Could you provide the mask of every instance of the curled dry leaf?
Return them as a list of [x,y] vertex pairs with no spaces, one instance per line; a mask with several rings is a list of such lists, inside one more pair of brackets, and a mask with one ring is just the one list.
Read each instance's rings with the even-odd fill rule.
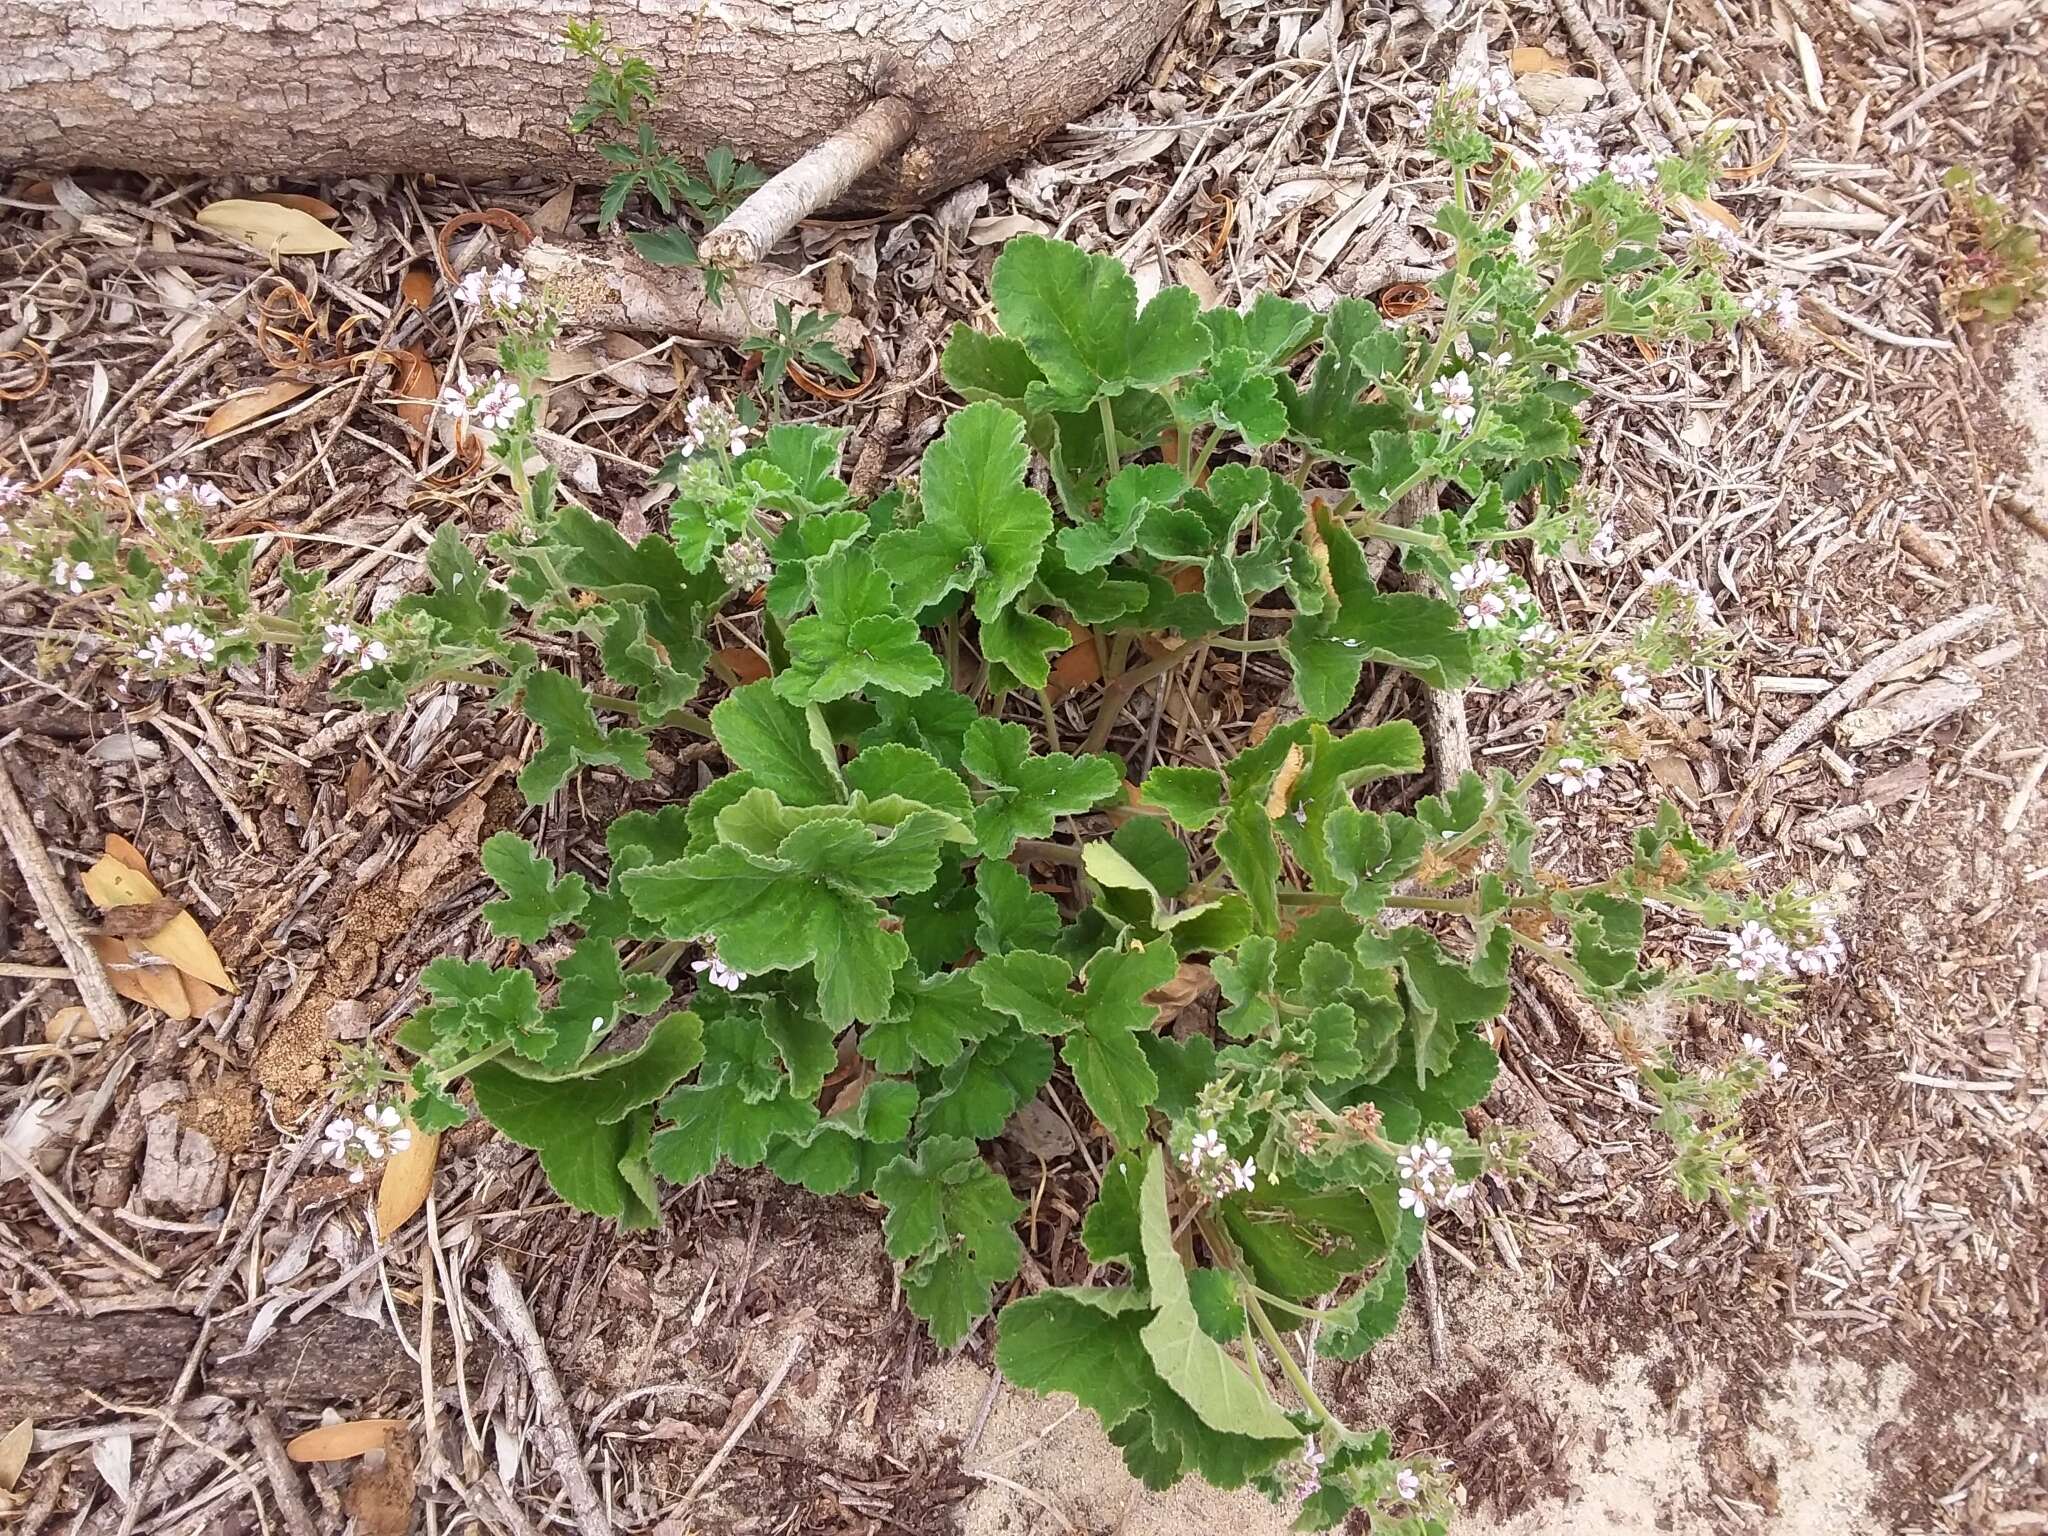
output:
[[307,382],[280,379],[262,387],[235,395],[223,402],[206,420],[201,434],[204,439],[216,438],[253,422],[295,401],[310,391],[312,385]]
[[1376,297],[1376,302],[1382,314],[1389,318],[1403,318],[1429,306],[1432,298],[1431,290],[1424,284],[1404,281],[1391,284],[1380,290]]
[[207,205],[194,216],[196,222],[266,254],[289,255],[311,255],[349,249],[350,242],[300,207],[251,199],[226,199]]
[[403,1435],[405,1427],[403,1419],[377,1418],[326,1424],[297,1436],[286,1444],[286,1453],[292,1461],[302,1463],[327,1462],[349,1460],[386,1447]]
[[44,1024],[45,1043],[60,1045],[72,1042],[98,1040],[104,1038],[99,1024],[83,1006],[74,1004],[57,1009]]
[[1743,226],[1739,218],[1711,197],[1699,197],[1679,196],[1674,200],[1690,214],[1696,217],[1712,220],[1738,235],[1743,233]]
[[375,1213],[375,1229],[379,1242],[386,1241],[423,1206],[430,1191],[438,1153],[439,1134],[421,1132],[415,1126],[406,1146],[386,1159],[377,1194]]
[[[162,927],[147,935],[103,941],[126,945],[140,954],[156,956],[191,978],[222,992],[235,992],[236,984],[222,964],[216,950],[195,919],[181,907]],[[140,857],[129,843],[115,849],[111,839],[108,853],[80,877],[82,887],[103,913],[162,901],[162,892],[146,872],[137,870],[128,859]]]
[[1305,753],[1300,744],[1289,746],[1283,761],[1274,777],[1265,807],[1268,818],[1277,821],[1288,813],[1292,794],[1305,766]]

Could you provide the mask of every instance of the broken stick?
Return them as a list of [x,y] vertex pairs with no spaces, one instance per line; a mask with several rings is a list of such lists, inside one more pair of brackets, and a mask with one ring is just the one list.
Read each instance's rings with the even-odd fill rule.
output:
[[104,1040],[118,1039],[128,1028],[124,1005],[115,991],[98,956],[86,938],[62,878],[51,859],[10,775],[8,754],[0,752],[0,831],[48,932],[62,954],[86,1008]]

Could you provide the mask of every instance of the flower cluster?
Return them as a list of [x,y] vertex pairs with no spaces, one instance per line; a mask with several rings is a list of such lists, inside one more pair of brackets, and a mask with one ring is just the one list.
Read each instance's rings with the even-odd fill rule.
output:
[[1666,568],[1660,568],[1650,572],[1645,578],[1645,585],[1653,587],[1668,587],[1681,598],[1689,599],[1694,618],[1703,626],[1717,623],[1717,611],[1712,598],[1699,584]]
[[708,984],[731,993],[736,992],[748,978],[747,973],[728,968],[722,963],[714,950],[707,949],[706,957],[690,962],[690,969]]
[[770,579],[774,573],[774,566],[761,539],[752,533],[746,533],[728,543],[719,556],[718,567],[722,579],[735,591],[750,592]]
[[138,652],[140,659],[147,664],[160,670],[171,668],[185,661],[204,665],[213,661],[216,651],[216,641],[196,624],[189,622],[173,622],[153,631]]
[[512,429],[525,405],[525,398],[518,383],[501,372],[495,373],[487,383],[479,387],[474,384],[465,368],[458,366],[455,380],[443,388],[439,401],[440,410],[488,437]]
[[[1185,1159],[1189,1173],[1205,1181],[1214,1198],[1221,1199],[1235,1193],[1252,1191],[1256,1182],[1256,1159],[1247,1158],[1241,1162],[1233,1159],[1219,1134],[1212,1128],[1196,1132]],[[1210,1165],[1205,1175],[1204,1164]]]
[[480,268],[467,273],[454,289],[457,300],[467,305],[483,307],[497,314],[518,309],[527,297],[527,278],[523,269],[507,264],[488,275]]
[[1650,684],[1650,674],[1641,664],[1626,661],[1615,664],[1609,673],[1618,691],[1621,703],[1625,708],[1636,709],[1646,707],[1655,702],[1655,696]]
[[1602,156],[1591,138],[1582,132],[1556,123],[1547,123],[1539,134],[1536,146],[1536,155],[1552,167],[1567,190],[1576,192],[1589,184],[1606,168]]
[[405,1150],[411,1143],[411,1132],[397,1106],[373,1101],[366,1104],[360,1120],[339,1116],[329,1121],[323,1135],[322,1152],[331,1163],[348,1171],[350,1183],[361,1184],[369,1166],[385,1157]]
[[1324,1453],[1311,1440],[1304,1448],[1300,1464],[1292,1485],[1294,1499],[1297,1505],[1304,1504],[1320,1490],[1322,1485],[1322,1471],[1326,1459]]
[[694,455],[709,445],[721,443],[727,455],[735,457],[744,452],[747,446],[747,429],[731,409],[702,394],[691,400],[685,411],[686,433],[680,450],[686,455]]
[[1782,329],[1791,329],[1797,326],[1800,312],[1797,297],[1792,291],[1781,286],[1767,285],[1750,290],[1740,301],[1744,314],[1753,319],[1769,317]]
[[1429,1137],[1397,1154],[1396,1165],[1402,1184],[1398,1197],[1401,1208],[1412,1212],[1419,1218],[1425,1218],[1432,1206],[1441,1209],[1456,1205],[1470,1196],[1472,1186],[1457,1182],[1452,1151],[1435,1137]]
[[153,494],[157,504],[163,511],[174,514],[195,511],[221,510],[228,506],[228,497],[211,482],[193,480],[189,475],[179,474],[167,477],[159,482]]
[[1476,69],[1454,68],[1445,84],[1444,91],[1446,97],[1469,91],[1474,113],[1480,123],[1494,122],[1504,126],[1527,114],[1526,104],[1515,86],[1511,70],[1504,66],[1482,66]]
[[1506,563],[1489,556],[1481,556],[1451,572],[1450,583],[1460,603],[1461,622],[1465,628],[1475,630],[1499,629],[1510,616],[1518,618],[1531,608],[1535,601],[1533,593],[1516,578]]
[[1546,781],[1568,798],[1598,789],[1604,778],[1604,770],[1582,757],[1574,755],[1559,758],[1553,771],[1546,775]]
[[1782,1055],[1771,1050],[1767,1042],[1761,1037],[1752,1033],[1745,1033],[1741,1038],[1741,1046],[1746,1055],[1765,1063],[1770,1074],[1774,1079],[1784,1077],[1789,1070]]
[[389,661],[391,652],[382,640],[366,636],[349,625],[328,622],[324,627],[324,637],[320,654],[345,662],[353,662],[357,670],[366,672]]
[[1787,976],[1834,976],[1846,960],[1846,947],[1833,922],[1822,922],[1817,929],[1795,936],[1800,942],[1793,944],[1767,923],[1753,919],[1745,922],[1737,932],[1724,936],[1730,948],[1725,964],[1741,981],[1754,983],[1770,975]]

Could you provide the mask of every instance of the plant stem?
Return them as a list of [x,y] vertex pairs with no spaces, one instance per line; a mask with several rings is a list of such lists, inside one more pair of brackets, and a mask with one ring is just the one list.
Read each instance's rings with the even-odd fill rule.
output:
[[1316,1393],[1267,1315],[1257,1294],[1248,1291],[1245,1296],[1246,1308],[1289,1382],[1303,1402],[1326,1425],[1342,1430],[1343,1424],[1327,1407]]
[[1120,674],[1105,689],[1092,727],[1080,750],[1085,754],[1102,750],[1125,702],[1140,685],[1166,672],[1193,651],[1207,643],[1207,639],[1200,641],[1191,641]]
[[445,1086],[458,1080],[476,1067],[490,1062],[511,1048],[511,1041],[505,1040],[480,1050],[460,1059],[440,1074],[441,1084]]
[[1098,402],[1104,438],[1105,455],[1107,464],[1107,478],[1112,479],[1120,472],[1121,465],[1117,440],[1117,432],[1112,401],[1109,396],[1101,396]]

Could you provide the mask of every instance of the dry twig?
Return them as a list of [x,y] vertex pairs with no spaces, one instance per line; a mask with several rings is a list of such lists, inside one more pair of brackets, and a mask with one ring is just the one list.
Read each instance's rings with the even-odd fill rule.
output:
[[543,1441],[577,1520],[577,1528],[590,1536],[611,1536],[613,1528],[605,1505],[597,1493],[584,1462],[580,1442],[563,1393],[517,1281],[502,1260],[492,1258],[486,1269],[488,1292],[500,1322],[516,1346],[534,1392]]

